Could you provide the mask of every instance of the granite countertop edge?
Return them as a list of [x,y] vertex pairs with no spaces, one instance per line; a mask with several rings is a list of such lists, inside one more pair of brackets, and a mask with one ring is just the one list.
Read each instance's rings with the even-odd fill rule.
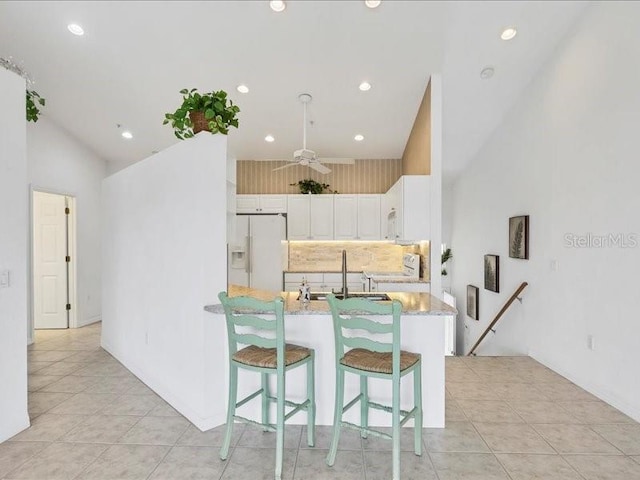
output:
[[[252,289],[244,287],[230,286],[229,291],[230,296],[248,295],[268,301],[278,297],[283,298],[285,305],[285,315],[331,315],[327,301],[311,301],[307,305],[297,300],[298,292],[271,292]],[[403,305],[402,315],[409,316],[447,316],[456,314],[457,310],[449,305],[428,293],[406,292],[387,292],[391,298],[401,301]],[[221,304],[211,304],[204,307],[205,311],[216,314],[225,314]]]

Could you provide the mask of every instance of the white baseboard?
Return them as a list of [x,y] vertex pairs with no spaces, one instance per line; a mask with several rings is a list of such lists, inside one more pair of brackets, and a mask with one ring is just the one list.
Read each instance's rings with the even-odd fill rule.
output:
[[99,322],[102,320],[101,315],[95,315],[97,316],[90,317],[81,321],[78,321],[77,328],[83,327],[91,324]]
[[609,391],[601,385],[596,384],[590,381],[579,378],[568,372],[551,361],[539,355],[531,353],[530,356],[535,360],[561,375],[580,387],[637,421],[640,422],[640,406],[630,404],[625,400]]

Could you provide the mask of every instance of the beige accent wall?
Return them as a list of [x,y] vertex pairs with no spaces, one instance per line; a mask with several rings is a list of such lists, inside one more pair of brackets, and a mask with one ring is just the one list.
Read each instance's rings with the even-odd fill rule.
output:
[[321,183],[329,184],[331,189],[343,194],[354,193],[385,193],[398,179],[402,174],[402,161],[398,159],[373,159],[371,160],[356,160],[354,165],[332,164],[326,165],[332,170],[330,174],[323,175],[305,166],[296,166],[274,172],[272,169],[285,165],[285,161],[255,161],[251,160],[237,161],[237,194],[291,194],[300,193],[298,187],[289,185],[305,178],[310,178]]
[[429,251],[429,242],[422,242],[421,244],[404,246],[382,241],[375,242],[353,241],[327,241],[323,242],[305,241],[289,241],[289,271],[312,272],[341,271],[342,250],[347,250],[347,264],[349,272],[360,271],[397,272],[402,270],[402,254],[407,253],[419,253],[421,257],[421,277],[428,279]]
[[427,87],[419,109],[402,157],[402,175],[429,175],[431,171],[431,82]]

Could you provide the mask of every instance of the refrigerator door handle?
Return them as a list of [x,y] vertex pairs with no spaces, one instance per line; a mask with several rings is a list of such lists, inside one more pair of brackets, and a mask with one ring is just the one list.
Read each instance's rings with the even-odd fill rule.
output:
[[251,274],[252,273],[253,263],[253,240],[252,236],[248,236],[247,239],[248,243],[247,254],[247,273]]
[[246,235],[245,240],[246,247],[245,252],[245,272],[250,274],[251,270],[251,237]]

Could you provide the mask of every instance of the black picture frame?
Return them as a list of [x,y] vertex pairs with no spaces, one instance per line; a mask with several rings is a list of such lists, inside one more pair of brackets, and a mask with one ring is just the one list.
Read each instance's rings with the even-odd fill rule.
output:
[[529,259],[529,215],[513,216],[509,218],[509,257],[519,259]]
[[479,288],[472,285],[467,285],[467,305],[466,303],[467,311],[467,315],[471,318],[475,320],[479,319]]
[[488,254],[484,256],[484,289],[497,293],[499,293],[499,282],[500,278],[499,273],[499,255]]

